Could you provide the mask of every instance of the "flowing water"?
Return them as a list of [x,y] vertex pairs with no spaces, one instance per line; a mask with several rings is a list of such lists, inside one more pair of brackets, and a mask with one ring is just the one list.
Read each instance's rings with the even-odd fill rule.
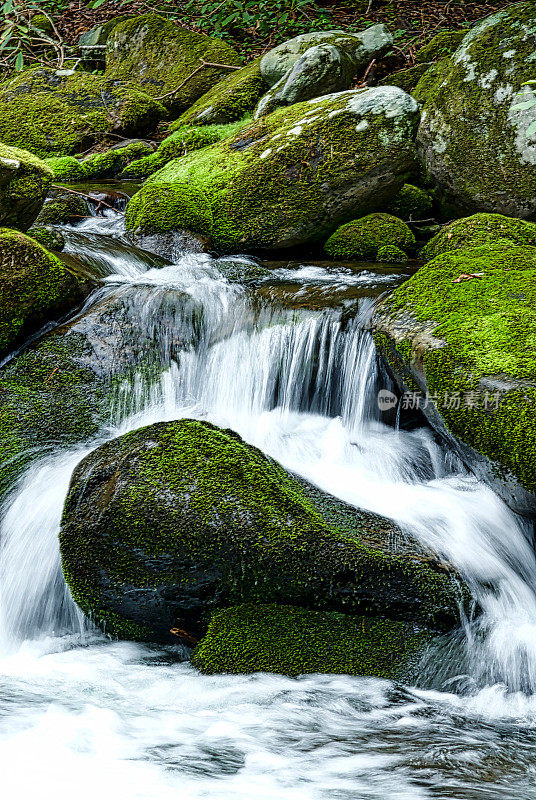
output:
[[[121,218],[112,214],[65,230],[69,251],[78,255],[104,282],[85,304],[84,315],[105,303],[122,313],[110,322],[111,368],[124,345],[116,320],[127,320],[139,343],[139,363],[117,387],[108,422],[97,437],[68,451],[44,452],[26,471],[2,508],[0,566],[0,782],[5,796],[164,800],[171,798],[226,800],[413,800],[435,798],[523,800],[536,797],[536,560],[523,525],[492,491],[467,473],[435,440],[428,428],[385,426],[377,406],[377,391],[389,384],[378,368],[372,340],[365,327],[374,297],[402,279],[398,270],[347,269],[305,264],[295,269],[276,265],[262,286],[244,287],[225,278],[226,261],[187,253],[170,264],[130,246],[121,236]],[[73,468],[102,441],[147,424],[184,417],[203,419],[230,428],[298,474],[345,501],[392,518],[406,531],[458,566],[483,612],[427,656],[417,687],[343,676],[308,676],[297,680],[270,675],[204,677],[178,659],[175,650],[108,641],[82,618],[62,580],[57,538],[62,508]],[[275,302],[279,285],[284,285],[284,302]],[[156,371],[138,368],[151,357]],[[327,307],[318,310],[318,295],[324,293]]]

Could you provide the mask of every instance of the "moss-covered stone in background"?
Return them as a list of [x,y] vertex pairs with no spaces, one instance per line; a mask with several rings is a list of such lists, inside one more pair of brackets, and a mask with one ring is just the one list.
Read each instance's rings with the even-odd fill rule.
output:
[[28,235],[35,241],[42,245],[49,250],[57,252],[61,252],[64,248],[65,244],[65,239],[60,231],[51,227],[41,226],[33,226],[28,230]]
[[[281,109],[266,117],[248,124],[232,137],[171,162],[151,177],[129,204],[126,215],[127,229],[143,233],[147,227],[187,228],[198,212],[200,197],[210,225],[194,232],[211,235],[216,248],[223,250],[284,247],[325,238],[341,223],[386,202],[398,191],[414,165],[413,137],[419,109],[414,100],[400,90],[392,87],[379,87],[374,89],[343,92]],[[181,196],[181,202],[172,209],[167,208],[161,190],[174,185],[173,200]]]
[[82,162],[73,156],[60,156],[45,159],[45,162],[53,172],[54,179],[57,181],[70,182],[78,182],[83,181],[86,177],[86,173]]
[[8,147],[0,143],[0,226],[5,226],[22,230],[27,230],[35,220],[45,200],[53,175],[51,169],[41,160],[29,152],[16,148]]
[[404,184],[398,194],[390,200],[385,209],[387,213],[391,214],[404,220],[419,220],[429,216],[433,206],[433,201],[431,195],[425,190],[411,184]]
[[[428,393],[431,400],[424,408],[424,413],[442,434],[462,443],[461,453],[466,456],[469,447],[474,468],[490,481],[511,506],[522,513],[535,514],[536,481],[536,247],[516,246],[503,239],[487,245],[448,252],[438,256],[424,266],[381,305],[374,317],[375,338],[382,354],[403,389]],[[462,275],[476,276],[455,282]]]
[[388,679],[408,679],[414,664],[430,640],[430,632],[421,630],[408,623],[365,617],[355,617],[333,612],[313,611],[286,605],[257,605],[245,604],[220,611],[213,614],[206,636],[192,653],[192,664],[205,674],[227,673],[248,674],[261,671],[296,676],[309,673],[332,673],[371,676]]
[[51,225],[59,225],[74,222],[78,222],[89,215],[88,206],[86,200],[77,194],[64,192],[66,193],[61,193],[47,201],[41,210],[36,220],[36,226]]
[[130,162],[148,156],[153,153],[154,147],[143,141],[133,142],[123,147],[111,148],[105,152],[95,153],[83,161],[82,164],[86,179],[90,179],[112,177],[121,173]]
[[397,263],[403,263],[409,260],[406,253],[398,247],[394,245],[384,245],[378,249],[376,259],[378,262]]
[[[219,67],[204,68],[189,78],[193,71],[200,66],[202,59],[208,62],[232,66],[241,66],[241,60],[238,54],[230,45],[219,39],[178,27],[169,20],[156,14],[147,14],[123,21],[113,28],[107,40],[106,63],[106,78],[117,79],[138,83],[150,96],[157,97],[170,94],[161,100],[175,117],[187,109],[229,72]],[[184,82],[179,91],[174,91]]]
[[85,150],[111,132],[134,137],[151,132],[166,113],[164,107],[147,94],[131,84],[106,79],[101,75],[78,73],[71,75],[58,75],[56,69],[36,67],[24,71],[0,85],[0,140],[7,144],[26,148],[41,157],[71,155]]
[[411,94],[423,76],[427,73],[430,68],[430,64],[417,64],[410,67],[390,74],[380,80],[378,85],[387,86],[389,85],[398,87]]
[[423,64],[435,61],[450,55],[456,51],[467,33],[467,30],[453,30],[451,31],[441,31],[422,47],[417,50],[415,54],[415,60],[417,64]]
[[220,81],[189,108],[170,126],[170,132],[180,129],[185,125],[213,125],[230,123],[241,119],[247,114],[253,112],[261,96],[268,88],[260,72],[260,65],[261,57],[238,70],[232,72]]
[[391,245],[401,250],[406,251],[415,245],[415,238],[411,230],[402,220],[389,214],[383,213],[375,213],[348,223],[337,229],[324,245],[325,253],[332,258],[339,260],[358,260],[363,259],[374,260],[380,248]]
[[34,240],[17,231],[0,227],[0,354],[4,354],[22,335],[30,333],[40,324],[56,314],[63,312],[81,300],[84,295],[84,282],[69,271],[59,259]]
[[349,507],[294,478],[257,449],[243,442],[237,434],[200,421],[183,420],[149,426],[108,442],[84,459],[75,471],[65,506],[60,540],[64,574],[78,605],[108,632],[119,637],[171,640],[170,628],[182,629],[186,640],[205,631],[207,614],[217,607],[244,602],[286,602],[314,608],[390,616],[440,627],[456,625],[458,593],[449,567],[425,552],[386,519]]
[[465,248],[475,247],[488,244],[493,245],[499,240],[505,244],[507,240],[513,245],[527,245],[536,246],[536,223],[495,214],[480,213],[464,218],[458,219],[444,226],[426,245],[421,252],[421,257],[426,260],[430,260],[443,253]]

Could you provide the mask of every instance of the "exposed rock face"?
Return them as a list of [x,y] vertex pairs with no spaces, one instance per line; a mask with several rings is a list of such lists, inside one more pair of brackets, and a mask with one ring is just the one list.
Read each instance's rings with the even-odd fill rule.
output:
[[38,156],[70,155],[85,150],[106,133],[112,132],[134,137],[151,131],[166,113],[164,107],[143,91],[127,83],[87,73],[64,75],[51,68],[35,68],[23,71],[0,86],[0,140],[9,145],[27,148]]
[[185,82],[182,88],[163,100],[166,107],[176,115],[187,109],[222,78],[228,75],[228,71],[219,67],[204,68],[187,81],[192,72],[201,66],[201,60],[232,66],[241,66],[241,61],[237,52],[224,41],[178,27],[165,18],[155,14],[148,14],[125,21],[114,27],[107,40],[106,65],[106,77],[111,78],[132,81],[141,86],[149,95],[157,97],[172,92]]
[[[519,246],[500,238],[495,243],[447,252],[430,261],[402,286],[396,289],[378,309],[373,320],[376,341],[384,359],[403,391],[416,392],[429,401],[421,407],[431,423],[481,478],[488,481],[514,510],[534,518],[536,507],[536,364],[534,343],[536,339],[536,247]],[[463,274],[476,277],[458,280]]]
[[358,34],[351,34],[342,30],[335,30],[324,32],[315,32],[301,35],[281,44],[264,55],[260,65],[261,74],[268,85],[273,86],[282,79],[308,49],[320,45],[330,45],[335,47],[350,59],[356,72],[362,67],[366,67],[372,58],[380,56],[390,48],[393,42],[392,36],[384,24],[373,26]]
[[536,133],[529,133],[529,127],[536,118],[536,106],[520,110],[514,108],[520,101],[527,98],[529,90],[521,84],[532,76],[529,66],[536,57],[536,2],[516,4],[485,19],[467,34],[454,54],[442,60],[421,79],[414,93],[415,97],[424,104],[418,139],[418,148],[425,170],[441,191],[447,208],[459,212],[489,211],[525,218],[536,214]]
[[408,95],[392,86],[353,91],[330,95],[283,109],[247,125],[232,137],[171,162],[150,178],[140,192],[132,198],[127,211],[127,225],[130,230],[152,233],[178,228],[211,235],[216,247],[223,250],[254,248],[280,248],[325,238],[343,222],[366,213],[396,194],[414,165],[413,139],[419,115],[417,103]]
[[90,454],[75,471],[65,506],[60,539],[64,575],[79,606],[110,633],[124,638],[169,640],[171,628],[178,628],[187,643],[205,630],[207,613],[217,607],[238,602],[290,602],[307,607],[376,613],[441,627],[456,624],[456,592],[448,567],[424,553],[387,520],[346,506],[295,479],[232,431],[220,429],[206,422],[183,420],[156,424],[111,441]]
[[19,232],[0,227],[0,355],[4,354],[23,335],[31,332],[42,323],[57,314],[64,312],[81,300],[84,295],[84,281],[71,273],[58,258],[32,239]]
[[30,227],[36,218],[46,197],[53,175],[52,170],[41,160],[28,152],[0,144],[0,226],[6,226],[24,231]]

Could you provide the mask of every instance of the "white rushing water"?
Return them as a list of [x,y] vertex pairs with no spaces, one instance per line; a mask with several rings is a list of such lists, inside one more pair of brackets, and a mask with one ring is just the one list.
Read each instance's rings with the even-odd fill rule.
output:
[[[429,429],[396,430],[381,423],[376,398],[383,379],[378,373],[372,338],[363,328],[371,303],[363,300],[355,320],[338,311],[258,307],[242,287],[228,283],[208,255],[186,255],[174,265],[157,266],[156,260],[113,240],[121,236],[120,223],[112,217],[85,221],[71,236],[68,246],[105,275],[105,285],[85,306],[110,295],[121,299],[138,328],[157,342],[162,374],[149,385],[141,372],[119,387],[108,425],[98,438],[66,452],[48,453],[31,465],[3,506],[0,533],[0,772],[3,791],[17,796],[103,798],[290,800],[419,800],[423,798],[536,798],[536,560],[520,522],[492,491],[467,474],[437,445]],[[101,441],[147,424],[186,417],[204,419],[232,429],[289,468],[344,501],[389,517],[459,568],[483,612],[423,667],[423,689],[397,687],[386,681],[335,676],[310,676],[295,681],[274,675],[200,677],[188,664],[176,664],[172,650],[108,641],[84,622],[63,583],[57,539],[62,508],[72,470]],[[344,282],[344,272],[305,266],[292,281]],[[176,329],[186,344],[177,349]],[[375,283],[369,270],[361,281]],[[281,268],[274,277],[290,280]]]

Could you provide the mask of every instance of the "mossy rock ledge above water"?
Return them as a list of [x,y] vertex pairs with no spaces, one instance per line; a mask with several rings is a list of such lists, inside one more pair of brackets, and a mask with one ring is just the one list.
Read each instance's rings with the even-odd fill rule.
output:
[[405,622],[360,616],[353,616],[327,611],[315,611],[287,605],[244,604],[213,613],[206,635],[192,654],[192,664],[205,674],[225,673],[246,674],[262,671],[295,676],[311,673],[332,673],[371,676],[388,679],[409,680],[422,652],[432,639],[431,632]]
[[484,19],[468,32],[454,54],[441,60],[422,77],[412,95],[424,106],[417,141],[420,157],[427,174],[441,194],[446,217],[484,210],[528,219],[536,213],[536,137],[528,130],[534,119],[534,107],[515,108],[522,101],[530,98],[530,90],[522,84],[534,77],[533,64],[536,57],[536,2],[516,3]]
[[390,521],[369,513],[350,508],[293,477],[257,449],[243,442],[237,434],[197,420],[155,424],[106,443],[85,458],[75,471],[65,505],[60,537],[63,572],[77,603],[104,631],[121,638],[173,641],[172,628],[187,644],[204,633],[212,610],[238,603],[289,603],[316,609],[385,616],[435,628],[450,628],[458,623],[458,597],[465,598],[452,569],[411,541]]
[[29,152],[0,143],[0,225],[25,231],[30,227],[36,218],[43,204],[53,177],[52,170],[41,160]]
[[341,224],[388,202],[400,189],[414,165],[414,135],[419,115],[417,103],[408,95],[392,86],[338,93],[281,109],[244,127],[229,138],[170,162],[151,177],[130,202],[126,214],[127,229],[135,232],[154,233],[175,229],[188,229],[211,237],[217,250],[230,251],[264,248],[275,249],[325,239]]
[[489,244],[446,252],[430,261],[380,305],[373,318],[374,336],[385,362],[403,391],[417,392],[431,400],[423,409],[430,422],[457,451],[479,477],[488,481],[514,510],[534,518],[536,507],[536,246],[517,246],[507,239],[499,238]]

